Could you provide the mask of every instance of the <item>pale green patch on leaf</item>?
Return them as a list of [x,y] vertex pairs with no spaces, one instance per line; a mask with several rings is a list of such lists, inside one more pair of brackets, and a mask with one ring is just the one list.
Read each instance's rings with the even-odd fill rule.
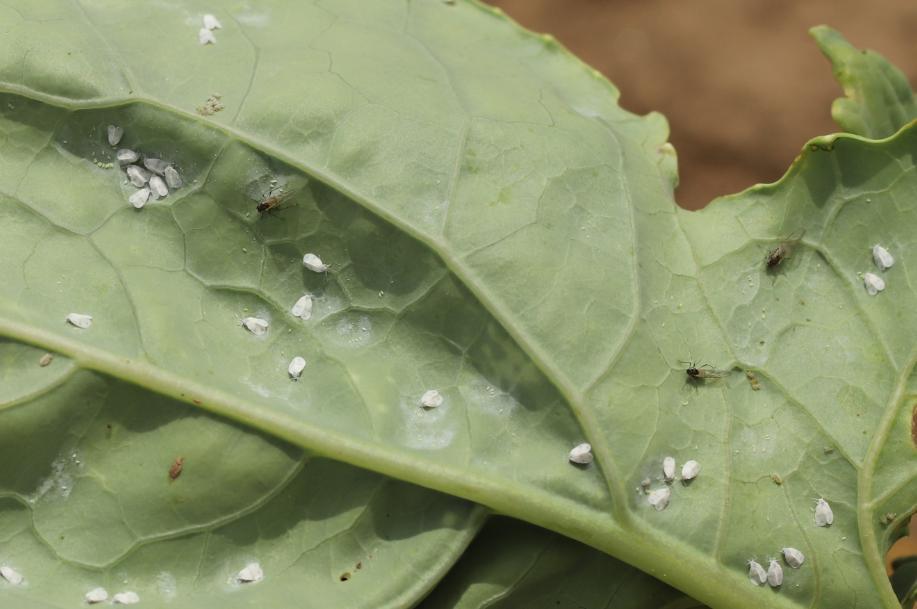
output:
[[876,51],[858,49],[852,45],[838,32],[826,26],[818,26],[809,31],[822,51],[831,62],[835,76],[844,91],[845,97],[836,99],[832,106],[832,117],[841,128],[848,132],[872,138],[887,137],[917,117],[917,101],[905,75]]

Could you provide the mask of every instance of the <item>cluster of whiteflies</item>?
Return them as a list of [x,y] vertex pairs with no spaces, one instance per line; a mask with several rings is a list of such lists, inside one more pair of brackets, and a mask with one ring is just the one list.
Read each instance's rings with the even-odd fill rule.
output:
[[213,14],[204,14],[202,20],[202,26],[198,33],[198,40],[201,45],[212,44],[216,44],[216,39],[214,34],[214,30],[223,28],[221,24]]
[[[894,265],[895,259],[887,249],[877,243],[872,248],[873,261],[880,271],[886,271]],[[868,294],[873,296],[886,289],[886,281],[880,276],[872,272],[868,272],[863,275],[864,284]]]
[[[783,568],[776,559],[772,558],[768,560],[768,568],[765,570],[763,566],[754,559],[748,561],[748,578],[756,585],[762,585],[767,584],[773,588],[778,588],[783,585],[784,577]],[[804,555],[797,549],[790,547],[783,547],[781,552],[787,565],[794,569],[798,569],[803,563],[805,559]]]
[[[180,188],[183,184],[182,178],[176,169],[168,162],[156,157],[144,155],[134,150],[127,148],[119,148],[116,153],[116,157],[125,174],[127,179],[137,189],[127,200],[137,209],[143,208],[148,201],[161,199],[167,197],[170,191]],[[107,129],[108,143],[114,147],[119,144],[123,136],[123,129],[115,125],[109,125]]]

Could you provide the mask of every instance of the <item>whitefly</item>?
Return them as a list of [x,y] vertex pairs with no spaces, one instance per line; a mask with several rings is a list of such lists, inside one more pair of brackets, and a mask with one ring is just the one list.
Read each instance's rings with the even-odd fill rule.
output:
[[425,408],[437,408],[443,404],[444,398],[438,390],[434,389],[427,390],[421,397],[420,400],[421,405]]
[[697,460],[689,460],[683,465],[682,470],[682,480],[687,481],[694,479],[698,475],[700,470],[700,466]]
[[22,584],[24,580],[23,575],[13,568],[7,565],[0,566],[0,576],[11,584],[17,586]]
[[116,158],[121,165],[125,165],[134,163],[140,159],[140,154],[133,150],[125,148],[121,148],[116,153]]
[[149,185],[151,193],[157,198],[163,198],[168,196],[169,191],[165,183],[161,177],[156,174],[149,179]]
[[568,455],[568,460],[572,463],[580,465],[585,465],[591,463],[593,460],[592,446],[588,443],[580,443],[571,449]]
[[774,588],[780,587],[783,583],[783,571],[781,566],[775,559],[771,559],[770,558],[766,576],[768,585]]
[[84,596],[85,601],[89,604],[94,604],[103,602],[108,600],[108,593],[105,588],[97,587],[87,592]]
[[255,317],[246,317],[242,319],[241,323],[243,327],[256,336],[261,336],[267,333],[270,324],[267,320]]
[[125,170],[129,181],[135,186],[139,188],[143,187],[149,181],[152,174],[142,167],[135,165],[128,165]]
[[805,558],[802,552],[795,548],[789,547],[785,547],[781,550],[785,561],[791,568],[797,569],[805,562]]
[[306,253],[303,257],[302,262],[304,267],[314,272],[321,273],[326,272],[330,267],[323,262],[320,257],[313,253]]
[[216,44],[216,39],[214,35],[212,30],[203,27],[199,29],[198,36],[199,44],[202,45],[212,44]]
[[121,127],[114,125],[107,125],[107,138],[109,145],[113,147],[119,144],[123,136],[124,131]]
[[179,173],[174,167],[170,165],[164,171],[165,182],[169,188],[174,190],[182,187],[183,181]]
[[893,266],[895,262],[895,260],[891,253],[885,248],[879,244],[873,245],[872,252],[873,258],[876,265],[880,270],[884,271]]
[[748,578],[756,585],[764,585],[767,581],[767,573],[761,564],[752,559],[747,562],[748,566]]
[[236,574],[236,580],[241,583],[253,583],[260,582],[264,576],[263,570],[259,563],[255,562],[250,562]]
[[123,591],[115,594],[112,598],[113,604],[117,604],[130,605],[140,603],[140,597],[136,592],[130,591]]
[[288,371],[289,377],[293,380],[299,380],[306,366],[306,360],[300,356],[295,356],[290,362],[288,366]]
[[828,502],[824,498],[819,498],[816,503],[815,512],[815,524],[819,527],[826,527],[833,524],[834,518],[833,511]]
[[303,294],[294,304],[291,309],[292,315],[305,321],[310,319],[312,315],[313,305],[313,301],[311,295],[307,294]]
[[151,197],[151,190],[147,187],[143,187],[131,195],[128,200],[131,205],[137,209],[142,209]]
[[664,478],[666,482],[670,482],[674,480],[676,467],[676,461],[672,456],[668,456],[663,459],[663,472]]
[[221,29],[222,26],[218,19],[212,14],[204,14],[202,19],[203,23],[203,27],[209,30]]
[[161,159],[153,157],[145,157],[142,164],[150,171],[158,175],[164,175],[166,168],[169,167],[169,163]]
[[886,289],[886,282],[879,276],[871,272],[867,272],[863,276],[864,285],[868,294],[874,296]]
[[93,319],[92,315],[77,313],[69,313],[66,318],[67,323],[75,327],[82,329],[88,329],[92,325]]
[[664,487],[650,491],[647,497],[648,503],[657,511],[662,511],[668,506],[671,496],[671,488],[665,485]]

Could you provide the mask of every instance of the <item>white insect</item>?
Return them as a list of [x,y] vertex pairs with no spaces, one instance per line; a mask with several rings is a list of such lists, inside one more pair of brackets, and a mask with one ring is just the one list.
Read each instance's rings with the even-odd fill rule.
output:
[[150,192],[157,198],[163,198],[167,196],[169,192],[167,187],[162,178],[157,175],[151,177],[149,181]]
[[756,560],[748,560],[748,578],[756,585],[763,585],[767,580],[767,573],[763,567]]
[[594,459],[591,449],[591,445],[588,443],[581,443],[571,449],[568,455],[568,460],[572,463],[583,465],[591,463]]
[[253,334],[257,336],[262,336],[268,331],[269,325],[269,321],[255,317],[245,317],[241,322],[244,327]]
[[143,187],[149,180],[151,176],[150,172],[143,168],[136,165],[129,165],[126,169],[126,173],[128,178],[133,185],[139,188]]
[[73,326],[82,329],[88,329],[92,324],[93,320],[92,315],[76,313],[71,313],[66,316],[66,321]]
[[199,44],[203,45],[210,44],[216,44],[216,39],[212,31],[206,28],[201,28],[198,33]]
[[880,245],[877,244],[873,246],[872,251],[873,258],[876,265],[880,270],[884,271],[893,266],[896,261],[889,251]]
[[150,198],[151,192],[149,188],[145,187],[138,190],[127,199],[136,209],[142,209]]
[[203,17],[203,27],[209,30],[220,29],[222,28],[221,24],[213,14],[204,14]]
[[783,571],[781,566],[775,559],[770,559],[767,571],[767,582],[771,587],[776,588],[781,586],[783,582]]
[[11,584],[15,585],[19,585],[23,583],[24,577],[17,571],[11,567],[3,565],[5,566],[0,566],[0,575],[5,579]]
[[664,478],[666,482],[671,482],[675,476],[676,462],[674,458],[670,456],[666,456],[663,461],[663,468]]
[[438,390],[432,389],[426,391],[420,398],[421,405],[425,408],[436,408],[442,405],[445,400]]
[[240,570],[236,576],[237,581],[241,583],[253,583],[261,581],[264,576],[263,571],[259,563],[253,562],[248,564],[241,570]]
[[328,265],[324,264],[320,257],[312,253],[306,253],[303,257],[302,261],[305,268],[317,273],[321,273],[326,271],[330,268]]
[[122,128],[114,125],[108,125],[107,130],[107,139],[109,144],[114,147],[120,142],[122,138],[124,133]]
[[128,591],[115,594],[112,598],[112,604],[120,604],[129,605],[138,603],[140,599],[138,594],[132,591]]
[[120,164],[124,165],[133,163],[137,161],[140,157],[139,153],[130,149],[119,149],[116,153],[116,157]]
[[300,356],[295,356],[290,362],[288,366],[288,374],[293,381],[298,380],[301,376],[306,365],[306,360]]
[[795,569],[799,568],[804,563],[805,557],[800,550],[790,547],[786,547],[782,549],[782,553],[788,566]]
[[88,604],[93,604],[103,602],[108,599],[108,594],[106,590],[101,587],[97,587],[90,591],[85,594],[84,598]]
[[180,188],[184,184],[179,174],[175,168],[170,165],[164,171],[164,175],[166,183],[168,187],[174,190]]
[[873,296],[886,289],[886,282],[879,276],[869,272],[866,272],[863,277],[864,284],[869,295]]
[[310,319],[312,315],[313,303],[311,295],[305,294],[298,299],[291,309],[291,313],[295,316],[305,321]]
[[831,525],[834,520],[833,512],[830,506],[826,500],[820,497],[817,501],[815,509],[815,524],[819,527],[825,527]]
[[698,474],[700,470],[700,464],[695,460],[689,460],[683,465],[682,470],[682,480],[688,481],[694,479]]
[[664,487],[651,491],[647,496],[648,503],[655,508],[656,511],[662,511],[668,506],[671,495],[671,488],[665,485]]
[[166,168],[169,167],[169,164],[161,159],[148,157],[143,159],[143,164],[147,169],[156,174],[160,175],[164,175]]

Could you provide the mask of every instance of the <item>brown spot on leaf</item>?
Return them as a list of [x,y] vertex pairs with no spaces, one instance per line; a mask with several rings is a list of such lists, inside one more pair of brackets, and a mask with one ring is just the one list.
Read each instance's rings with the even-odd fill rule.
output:
[[340,575],[339,579],[341,582],[345,582],[349,580],[352,576],[350,572],[345,572]]

